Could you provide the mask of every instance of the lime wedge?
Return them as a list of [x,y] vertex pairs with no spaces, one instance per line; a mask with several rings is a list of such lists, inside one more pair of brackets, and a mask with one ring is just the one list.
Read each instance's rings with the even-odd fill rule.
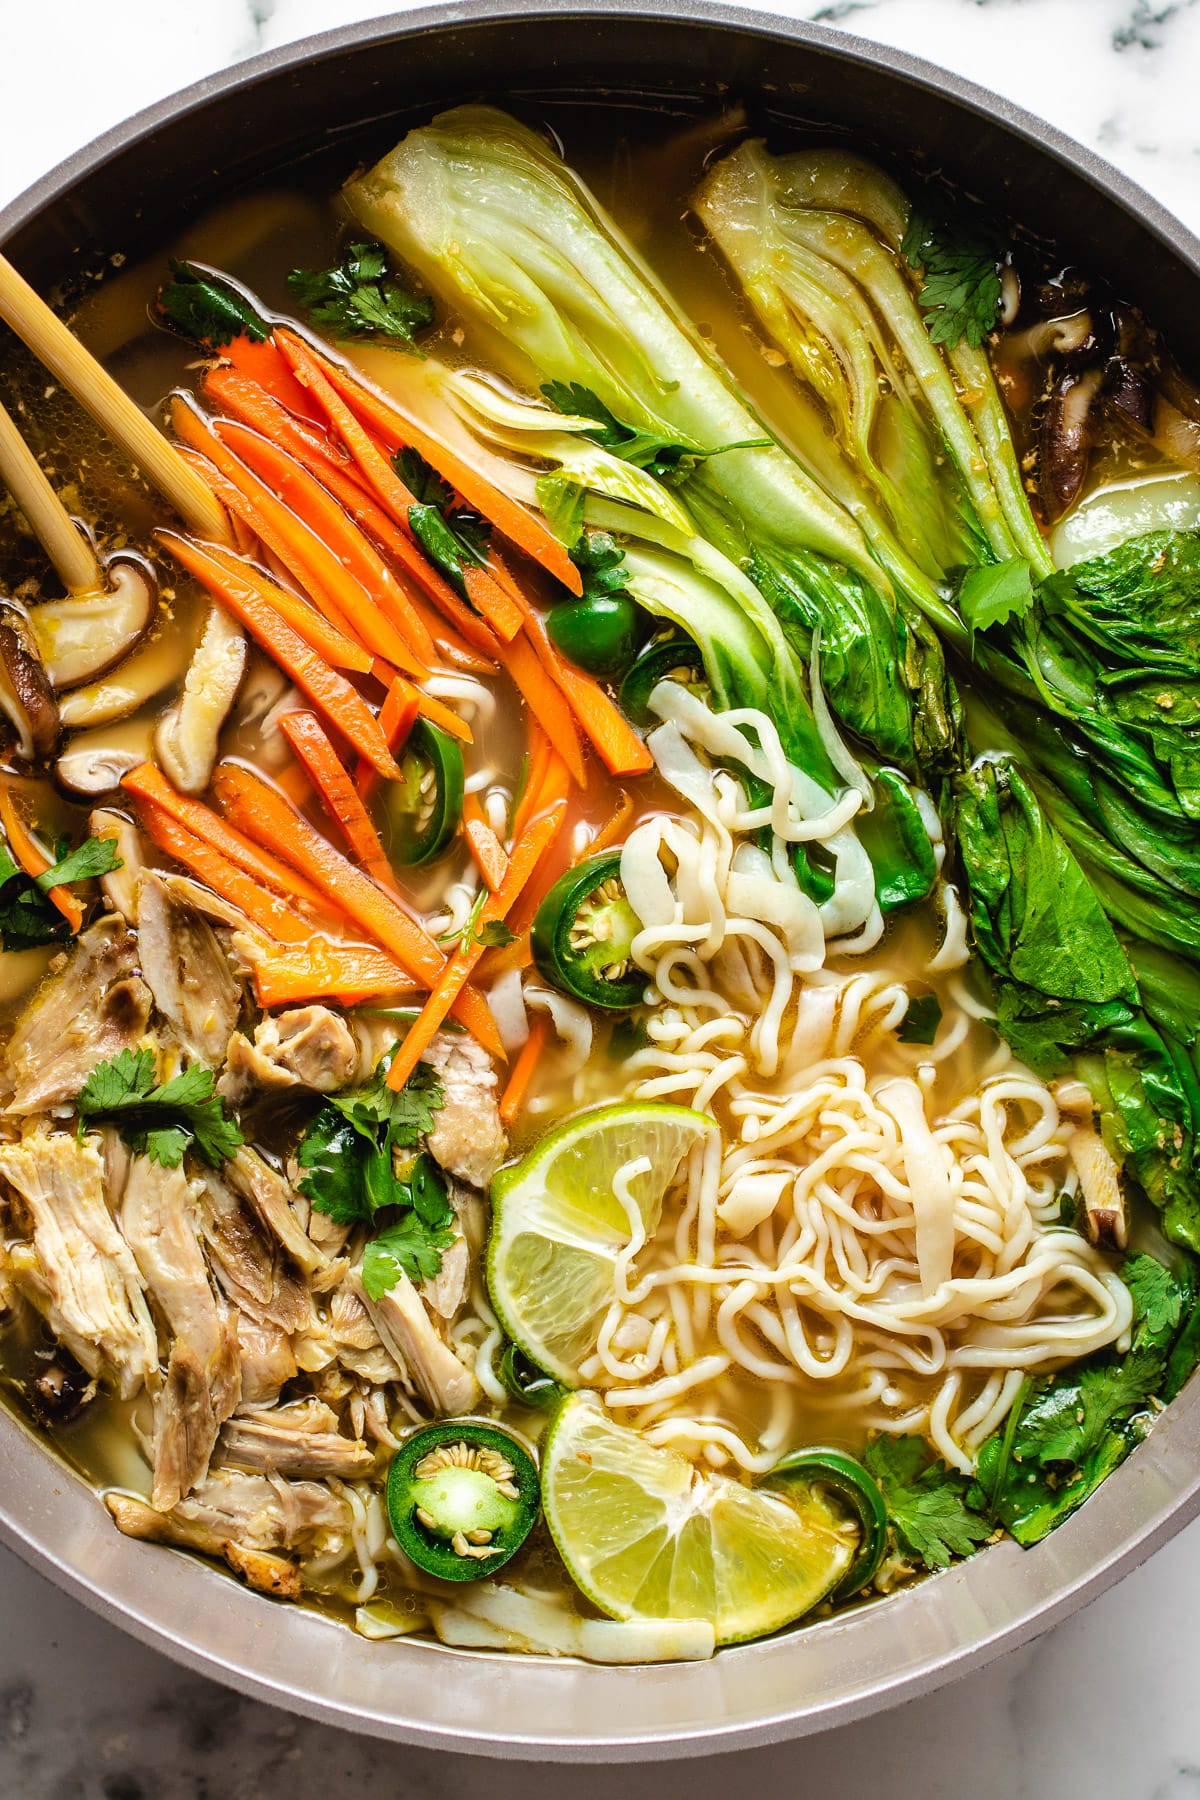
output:
[[663,1198],[690,1148],[717,1128],[712,1120],[695,1111],[670,1105],[629,1103],[606,1106],[583,1113],[550,1132],[529,1155],[497,1176],[491,1188],[493,1215],[486,1273],[493,1306],[510,1339],[537,1365],[567,1385],[580,1385],[579,1365],[592,1350],[605,1311],[612,1298],[614,1264],[630,1241],[630,1218],[612,1188],[615,1174],[633,1158],[645,1158],[650,1167],[630,1180],[628,1191],[640,1214],[648,1237],[657,1229]]
[[599,1609],[619,1619],[706,1620],[713,1625],[719,1645],[764,1636],[809,1613],[845,1578],[857,1555],[860,1524],[815,1486],[793,1499],[719,1475],[701,1473],[677,1451],[653,1446],[639,1433],[615,1424],[588,1394],[577,1394],[562,1404],[542,1452],[542,1496],[545,1516],[562,1558],[578,1587]]

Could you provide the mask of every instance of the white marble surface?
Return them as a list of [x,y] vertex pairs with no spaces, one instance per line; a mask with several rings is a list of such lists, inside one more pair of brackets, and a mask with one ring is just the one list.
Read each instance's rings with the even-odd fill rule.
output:
[[[1200,1800],[1200,1523],[1112,1593],[1029,1649],[900,1712],[794,1745],[722,1759],[668,1768],[564,1773],[579,1800],[621,1793],[634,1800],[686,1792],[695,1800],[714,1800],[730,1786],[771,1799],[813,1794],[825,1800],[1125,1800]],[[493,1765],[373,1744],[232,1696],[175,1668],[95,1619],[0,1551],[0,1800],[336,1800],[380,1779],[398,1800],[455,1800],[479,1783],[494,1800],[525,1800],[547,1777],[523,1765]],[[1200,0],[794,0],[780,9],[905,47],[999,89],[1102,151],[1200,230],[1200,118],[1194,101],[1200,70]],[[0,205],[69,152],[138,108],[242,56],[379,11],[362,0],[11,0],[4,0],[0,99]]]

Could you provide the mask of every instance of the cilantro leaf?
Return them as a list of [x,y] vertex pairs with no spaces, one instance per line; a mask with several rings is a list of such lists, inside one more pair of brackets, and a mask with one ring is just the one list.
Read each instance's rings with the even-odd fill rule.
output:
[[293,269],[287,279],[287,286],[313,322],[344,338],[382,336],[412,345],[415,335],[433,322],[434,310],[432,300],[412,294],[388,269],[386,252],[377,244],[354,243],[346,246],[340,263],[323,271]]
[[114,839],[90,836],[74,850],[66,851],[64,846],[58,846],[58,860],[40,876],[35,878],[39,887],[46,893],[53,887],[93,878],[115,871],[123,866]]
[[64,843],[57,846],[57,861],[38,878],[25,876],[7,850],[0,842],[0,946],[9,951],[69,940],[72,935],[69,924],[48,896],[51,889],[111,872],[122,867],[114,839],[90,837],[72,852]]
[[169,1167],[178,1167],[188,1146],[216,1168],[246,1141],[237,1123],[226,1114],[223,1100],[215,1094],[213,1071],[196,1064],[161,1085],[155,1084],[155,1060],[150,1049],[126,1050],[93,1068],[76,1101],[81,1128],[86,1120],[112,1120],[131,1149]]
[[933,1045],[942,1017],[942,1008],[936,993],[911,996],[902,1022],[896,1034],[899,1042],[925,1045]]
[[270,328],[245,296],[224,280],[190,262],[172,259],[170,264],[173,280],[163,285],[157,297],[157,311],[164,320],[185,335],[216,349],[243,335],[258,343],[270,337]]
[[1156,1339],[1175,1330],[1182,1317],[1185,1296],[1184,1291],[1168,1269],[1155,1258],[1144,1253],[1128,1257],[1120,1273],[1133,1298],[1135,1322]]
[[588,419],[594,428],[583,434],[594,443],[633,465],[643,469],[668,486],[681,486],[703,461],[736,449],[770,447],[771,439],[746,440],[708,450],[690,441],[637,428],[620,421],[594,391],[581,383],[553,381],[542,385],[541,393],[561,414]]
[[454,1241],[454,1229],[431,1230],[414,1214],[410,1213],[368,1242],[364,1250],[362,1269],[363,1285],[369,1297],[377,1301],[395,1286],[402,1272],[415,1282],[435,1278],[441,1267],[443,1251]]
[[314,1208],[339,1224],[352,1225],[370,1214],[365,1202],[363,1165],[366,1152],[365,1141],[356,1128],[334,1107],[324,1104],[309,1126],[296,1152],[296,1161],[304,1172],[297,1183],[298,1191],[310,1199]]
[[1030,565],[1024,558],[1014,557],[997,564],[983,565],[971,570],[960,584],[956,597],[958,609],[971,634],[972,640],[977,632],[1024,617],[1032,608],[1034,596]]
[[468,598],[465,574],[466,566],[483,567],[490,536],[490,524],[469,508],[454,506],[454,490],[417,450],[407,446],[394,456],[392,465],[417,502],[408,508],[409,525],[431,561],[437,566],[463,598]]
[[965,1504],[969,1485],[964,1477],[932,1456],[922,1438],[879,1436],[865,1449],[863,1463],[881,1488],[895,1535],[901,1547],[922,1560],[928,1568],[947,1568],[954,1556],[966,1556],[992,1535],[992,1527]]
[[491,948],[502,948],[515,941],[515,936],[503,920],[497,919],[480,923],[474,934],[475,941],[479,944]]
[[900,248],[907,265],[922,272],[923,281],[917,300],[928,315],[926,325],[932,342],[953,348],[964,340],[973,348],[979,348],[996,322],[1001,302],[1000,262],[1003,248],[988,228],[944,215],[938,217],[914,207]]
[[582,581],[581,600],[585,602],[627,591],[627,574],[624,554],[612,536],[605,532],[594,531],[583,534],[570,551],[570,558],[580,573]]
[[1015,1450],[1023,1462],[1035,1461],[1040,1465],[1081,1465],[1098,1448],[1114,1421],[1147,1404],[1160,1382],[1163,1372],[1162,1357],[1151,1351],[1134,1351],[1116,1363],[1085,1368],[1075,1383],[1048,1388],[1033,1401],[1023,1416]]

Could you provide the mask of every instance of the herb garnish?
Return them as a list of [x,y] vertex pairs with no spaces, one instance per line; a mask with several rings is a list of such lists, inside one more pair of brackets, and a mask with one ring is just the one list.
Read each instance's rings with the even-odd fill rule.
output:
[[866,1447],[862,1462],[880,1486],[899,1547],[933,1569],[947,1568],[954,1556],[967,1556],[993,1533],[993,1527],[967,1506],[968,1479],[931,1455],[923,1439],[914,1436],[896,1437],[881,1435]]
[[244,295],[227,282],[190,262],[172,259],[169,265],[174,278],[159,290],[156,309],[164,320],[185,335],[217,349],[241,335],[260,343],[270,336],[271,329]]
[[72,851],[63,840],[56,847],[57,861],[39,877],[29,877],[18,866],[5,844],[0,840],[0,947],[8,952],[64,941],[72,936],[70,925],[48,897],[51,889],[111,873],[123,866],[114,840],[92,836]]
[[467,598],[465,566],[484,567],[491,525],[479,515],[466,507],[456,507],[454,490],[415,449],[409,447],[399,451],[393,459],[394,469],[416,500],[407,510],[410,527],[432,562],[441,570],[462,598]]
[[112,1122],[131,1149],[166,1167],[178,1167],[189,1147],[216,1168],[246,1141],[237,1123],[226,1114],[223,1101],[215,1094],[213,1071],[200,1065],[191,1066],[163,1084],[156,1084],[154,1052],[146,1048],[137,1051],[125,1050],[93,1069],[76,1102],[82,1131],[84,1122]]
[[369,243],[348,244],[338,265],[324,270],[293,269],[287,279],[288,288],[304,308],[312,322],[343,338],[380,336],[412,344],[415,334],[431,325],[435,312],[431,299],[413,295],[388,269],[387,253],[379,244]]
[[741,441],[708,450],[690,441],[637,428],[621,422],[593,390],[581,383],[553,381],[542,385],[541,393],[560,413],[590,419],[595,427],[582,435],[632,465],[643,469],[667,486],[681,486],[702,462],[732,450],[771,447],[769,438]]
[[1003,249],[987,227],[944,215],[938,216],[914,206],[901,245],[901,253],[911,268],[922,270],[923,282],[917,299],[928,315],[926,325],[932,342],[954,347],[964,340],[973,348],[979,348],[995,324],[1001,302],[1000,262]]
[[393,1092],[386,1083],[389,1058],[384,1058],[365,1087],[326,1099],[301,1141],[296,1159],[304,1173],[297,1185],[317,1210],[341,1224],[374,1223],[380,1214],[386,1215],[381,1229],[365,1245],[362,1283],[371,1299],[378,1299],[393,1286],[402,1272],[415,1282],[437,1275],[444,1250],[455,1240],[454,1216],[442,1175],[433,1159],[423,1152],[398,1169],[396,1153],[414,1149],[422,1136],[430,1131],[442,1102],[442,1088],[431,1066],[421,1062],[401,1091]]

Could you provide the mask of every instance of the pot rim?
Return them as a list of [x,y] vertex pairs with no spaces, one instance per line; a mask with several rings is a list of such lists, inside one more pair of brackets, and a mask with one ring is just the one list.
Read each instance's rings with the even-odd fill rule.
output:
[[[191,1669],[273,1703],[348,1729],[460,1753],[559,1761],[622,1761],[712,1754],[808,1734],[929,1692],[1056,1624],[1129,1572],[1200,1512],[1200,1382],[1176,1400],[1123,1468],[1037,1550],[1023,1553],[1010,1540],[884,1601],[763,1642],[725,1650],[712,1663],[624,1668],[448,1650],[423,1643],[372,1644],[317,1614],[264,1601],[197,1559],[120,1537],[89,1487],[13,1415],[0,1408],[0,1460],[8,1472],[0,1500],[0,1539],[64,1590],[131,1634]],[[0,244],[106,164],[187,114],[344,51],[545,15],[558,22],[619,21],[699,27],[802,46],[943,97],[1032,145],[1049,162],[1071,170],[1136,220],[1194,275],[1200,275],[1200,239],[1124,172],[1014,103],[926,60],[831,28],[709,0],[453,0],[310,35],[215,73],[146,108],[64,159],[0,211]],[[463,1718],[443,1699],[437,1719],[404,1712],[406,1690],[418,1672],[416,1659],[464,1698]],[[533,1694],[538,1725],[511,1724],[502,1691],[509,1686]],[[348,1670],[363,1686],[342,1698],[314,1685],[331,1671]],[[892,1643],[893,1657],[881,1671],[860,1668],[873,1636]],[[841,1687],[820,1693],[820,1671],[830,1661],[846,1671]],[[652,1718],[656,1694],[680,1706],[669,1726]],[[589,1714],[620,1721],[612,1730],[575,1723],[584,1699]]]

